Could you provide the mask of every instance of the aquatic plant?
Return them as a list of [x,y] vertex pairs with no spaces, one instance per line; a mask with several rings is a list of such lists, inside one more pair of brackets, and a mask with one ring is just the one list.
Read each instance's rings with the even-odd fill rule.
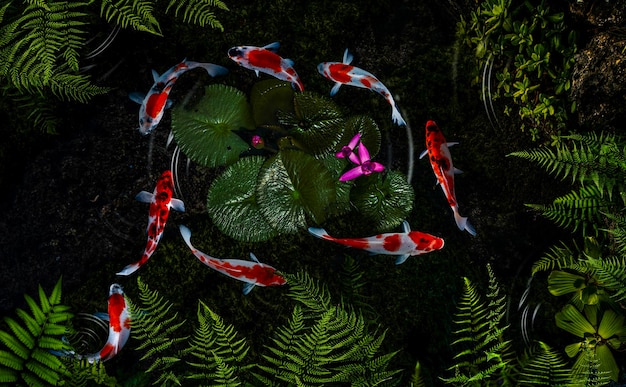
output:
[[[473,50],[475,59],[476,84],[482,76],[482,95],[490,120],[497,119],[492,100],[504,98],[504,115],[517,115],[522,121],[522,130],[528,129],[534,139],[541,137],[540,131],[545,138],[557,133],[564,128],[570,113],[575,112],[576,106],[568,100],[567,94],[571,86],[571,77],[573,69],[577,35],[574,29],[567,27],[563,11],[553,11],[547,1],[486,0],[466,19],[462,17],[457,26],[457,33],[460,40]],[[494,70],[497,84],[492,88],[492,74]]]
[[[382,164],[369,160],[376,155],[380,146],[381,136],[379,128],[371,118],[362,116],[346,117],[333,101],[312,92],[294,93],[287,82],[269,80],[256,83],[250,94],[250,105],[246,102],[244,94],[235,88],[217,85],[207,87],[204,97],[193,107],[175,109],[172,116],[173,135],[185,155],[202,165],[212,167],[227,166],[223,173],[214,180],[207,195],[207,210],[212,220],[223,233],[235,239],[245,241],[262,241],[282,233],[294,233],[306,228],[310,222],[320,224],[332,217],[345,214],[355,209],[378,230],[385,230],[399,225],[412,209],[413,189],[402,174],[396,171],[371,174],[370,170],[382,172]],[[356,135],[360,145],[353,144],[360,156],[337,158],[336,156]],[[352,181],[347,184],[342,178],[349,159],[358,161],[359,172],[349,176]]]
[[519,386],[559,386],[563,387],[571,385],[574,379],[572,376],[571,371],[566,362],[560,354],[546,343],[540,341],[535,343],[529,350],[525,351],[524,355],[521,361],[521,367],[518,380]]
[[478,386],[510,384],[517,372],[513,363],[514,355],[510,345],[511,341],[506,339],[504,334],[509,327],[502,322],[506,312],[506,295],[501,294],[501,289],[490,266],[487,266],[489,281],[488,291],[483,297],[469,278],[464,278],[464,290],[457,307],[454,321],[460,328],[453,332],[456,339],[452,344],[456,348],[455,364],[447,369],[455,372],[453,377],[441,378],[444,382],[456,385],[474,385]]
[[61,303],[61,279],[59,279],[48,297],[40,285],[38,302],[28,295],[23,296],[30,310],[15,309],[19,320],[9,317],[3,318],[6,328],[0,329],[0,383],[36,385],[58,385],[69,373],[67,367],[60,359],[49,350],[67,351],[72,348],[61,339],[66,332],[67,326],[73,315],[69,312],[69,308]]

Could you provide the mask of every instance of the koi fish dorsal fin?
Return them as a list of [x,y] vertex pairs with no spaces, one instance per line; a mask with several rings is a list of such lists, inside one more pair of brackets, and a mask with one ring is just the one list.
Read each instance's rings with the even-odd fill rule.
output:
[[273,42],[263,47],[263,49],[269,50],[270,51],[275,52],[279,49],[280,45],[280,43],[278,42]]
[[350,64],[353,59],[353,56],[349,51],[347,47],[344,52],[342,63],[345,64]]

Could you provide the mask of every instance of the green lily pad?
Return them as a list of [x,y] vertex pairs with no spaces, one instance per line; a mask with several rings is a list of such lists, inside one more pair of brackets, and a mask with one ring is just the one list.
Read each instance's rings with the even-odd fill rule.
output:
[[322,156],[334,152],[343,134],[345,121],[342,113],[338,106],[330,99],[311,92],[304,92],[295,94],[294,99],[294,112],[279,114],[279,123],[292,129],[289,132],[297,146],[309,153],[318,156]]
[[280,233],[294,233],[307,227],[307,216],[311,217],[315,223],[321,223],[325,218],[336,197],[335,186],[335,181],[326,168],[315,158],[300,151],[294,150],[283,150],[267,162],[258,176],[256,194],[261,211],[271,226]]
[[282,112],[293,113],[294,109],[293,101],[294,99],[294,92],[291,83],[275,79],[268,79],[256,83],[252,88],[250,95],[250,102],[254,120],[258,126],[267,125],[274,125],[278,124],[277,112]]
[[172,113],[172,128],[174,139],[185,155],[195,162],[204,166],[213,167],[231,164],[238,160],[241,153],[249,148],[248,144],[239,137],[234,131],[242,128],[249,129],[254,129],[254,123],[252,119],[250,107],[244,94],[233,87],[217,84],[206,87],[204,97],[191,109],[175,108]]
[[235,239],[248,242],[254,242],[266,240],[276,235],[275,231],[269,224],[260,211],[255,194],[256,183],[258,174],[266,158],[259,156],[244,157],[230,166],[217,178],[212,183],[207,196],[207,207],[209,215],[220,231]]
[[408,215],[413,208],[414,196],[414,192],[412,186],[408,183],[405,175],[396,171],[391,171],[385,174],[383,173],[375,173],[371,175],[357,178],[356,184],[351,191],[351,198],[352,202],[363,216],[370,221],[377,231],[386,231],[399,225]]

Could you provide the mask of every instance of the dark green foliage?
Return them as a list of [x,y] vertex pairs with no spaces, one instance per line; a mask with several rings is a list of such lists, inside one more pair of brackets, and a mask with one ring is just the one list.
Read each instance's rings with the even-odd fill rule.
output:
[[459,302],[454,322],[460,327],[453,333],[457,338],[452,344],[456,349],[455,364],[448,369],[454,371],[455,375],[449,378],[441,378],[447,383],[458,385],[473,385],[477,386],[498,385],[509,383],[515,372],[513,361],[513,354],[510,347],[510,340],[505,340],[504,333],[509,327],[502,322],[506,311],[505,295],[500,294],[500,289],[491,268],[488,264],[489,288],[484,298],[468,278],[464,278],[465,284],[464,291]]
[[228,8],[225,3],[219,0],[171,0],[166,8],[166,12],[175,7],[174,12],[175,16],[179,16],[179,11],[182,15],[182,17],[185,22],[195,24],[203,27],[207,26],[213,28],[223,31],[224,29],[222,25],[216,17],[213,11],[217,8],[228,12]]
[[98,362],[90,363],[86,360],[80,360],[68,358],[62,360],[67,368],[69,376],[65,380],[68,386],[75,387],[87,387],[95,385],[114,387],[119,385],[115,378],[108,375],[103,362]]
[[570,385],[572,384],[571,370],[561,355],[547,344],[542,342],[539,342],[531,348],[531,352],[526,354],[526,361],[523,361],[518,382],[520,386],[552,386],[556,387]]
[[[186,340],[186,337],[180,337],[176,335],[178,329],[184,324],[185,320],[179,321],[177,312],[172,311],[172,303],[166,300],[155,290],[150,290],[147,285],[142,282],[139,276],[137,280],[139,291],[140,304],[135,304],[129,300],[128,303],[131,311],[132,331],[132,337],[142,343],[136,348],[144,353],[140,360],[144,361],[148,360],[151,362],[146,372],[152,372],[159,375],[154,384],[170,382],[180,383],[178,379],[170,370],[180,359],[181,355],[177,348],[177,344]],[[170,355],[164,356],[164,352]]]
[[0,332],[0,383],[23,384],[34,386],[51,385],[57,385],[69,373],[61,359],[49,351],[66,351],[72,349],[60,339],[65,334],[67,325],[72,317],[68,307],[61,304],[61,279],[58,280],[49,297],[39,286],[39,302],[25,294],[29,310],[16,309],[16,313],[19,319],[4,317],[5,326]]
[[100,13],[108,22],[119,25],[123,28],[131,27],[136,30],[147,32],[158,35],[161,35],[159,23],[153,15],[153,10],[155,2],[152,0],[100,0]]

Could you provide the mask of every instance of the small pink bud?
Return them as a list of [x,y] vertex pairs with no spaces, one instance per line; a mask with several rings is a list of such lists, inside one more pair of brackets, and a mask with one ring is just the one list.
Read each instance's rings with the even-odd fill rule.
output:
[[251,142],[251,145],[256,149],[262,149],[265,147],[265,143],[262,137],[261,137],[257,135],[253,135]]

